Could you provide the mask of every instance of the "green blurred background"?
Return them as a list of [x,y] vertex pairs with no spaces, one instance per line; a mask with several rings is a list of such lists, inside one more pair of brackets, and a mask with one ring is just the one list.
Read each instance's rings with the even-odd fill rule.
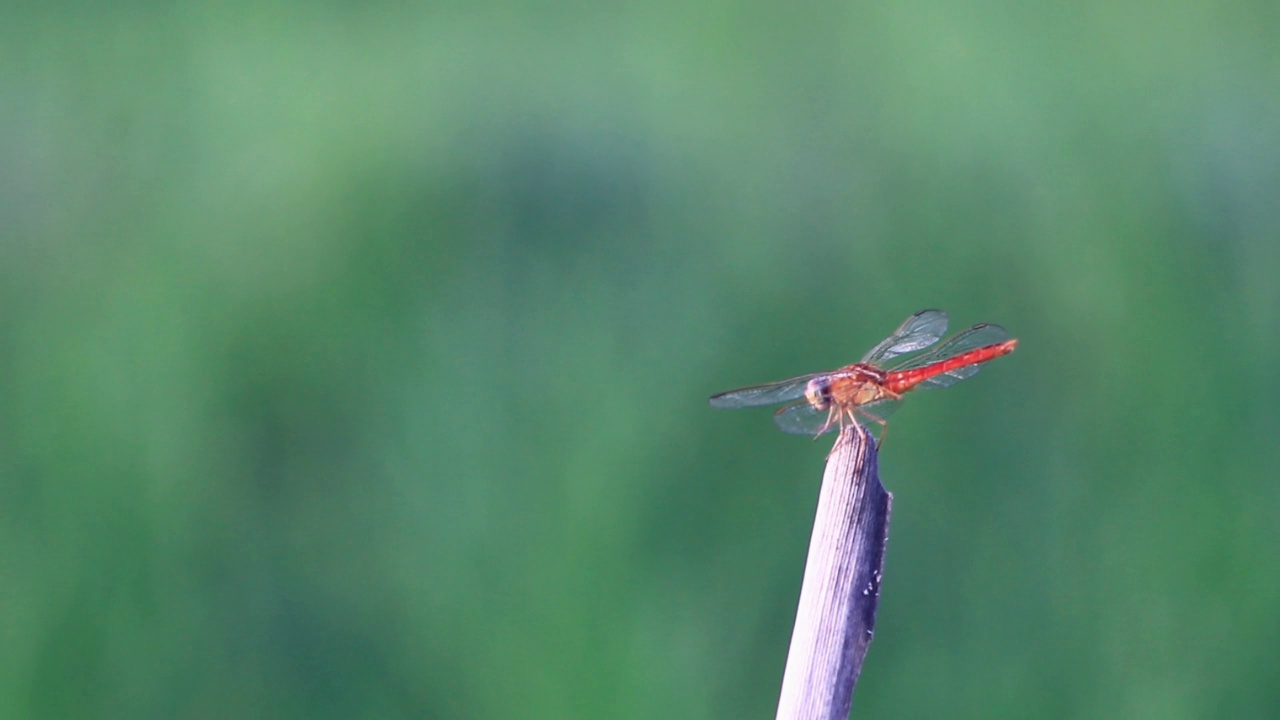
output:
[[1271,718],[1280,716],[1280,374],[1280,17],[1274,3],[1070,3],[425,4],[29,5],[0,13],[0,716],[135,718],[772,718],[827,444],[777,433],[766,411],[723,413],[705,406],[709,393],[850,363],[916,309],[944,307],[955,325],[1004,323],[1022,344],[960,387],[912,397],[896,417],[880,470],[896,499],[877,634],[853,703],[855,718]]

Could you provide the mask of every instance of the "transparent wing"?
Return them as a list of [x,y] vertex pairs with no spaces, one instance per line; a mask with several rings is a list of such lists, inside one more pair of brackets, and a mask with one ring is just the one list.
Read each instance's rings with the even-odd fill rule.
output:
[[788,433],[815,436],[837,429],[839,423],[833,423],[824,429],[824,425],[828,422],[830,415],[828,410],[818,410],[806,401],[799,401],[783,407],[777,410],[774,415],[775,424],[783,431]]
[[949,318],[945,312],[937,310],[923,310],[912,315],[893,333],[874,347],[863,357],[861,362],[875,364],[893,357],[907,353],[915,352],[934,344],[945,333]]
[[[959,333],[928,352],[911,358],[893,367],[890,371],[897,372],[921,368],[937,363],[943,363],[950,359],[972,350],[1001,343],[1009,338],[1009,333],[1002,326],[991,324],[979,324]],[[919,383],[915,389],[934,389],[948,387],[977,373],[981,366],[981,361],[956,367]]]
[[[800,401],[780,408],[774,415],[776,425],[785,432],[812,436],[816,436],[839,429],[840,422],[832,422],[828,425],[830,414],[829,410],[818,410],[806,401]],[[901,399],[887,398],[856,407],[855,417],[863,425],[878,426],[877,420],[884,421],[901,406]]]
[[864,417],[858,418],[861,420],[874,422],[877,419],[883,421],[888,419],[896,410],[902,406],[902,400],[899,398],[885,398],[858,407],[857,412]]
[[714,395],[709,398],[710,406],[718,408],[743,408],[775,404],[801,398],[808,382],[823,373],[816,373],[771,383],[732,390]]

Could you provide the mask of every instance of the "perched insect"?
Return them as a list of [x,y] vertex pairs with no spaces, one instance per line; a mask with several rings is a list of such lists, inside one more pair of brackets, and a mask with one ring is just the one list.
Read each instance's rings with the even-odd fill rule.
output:
[[819,435],[859,420],[874,422],[887,429],[887,418],[900,404],[904,393],[915,388],[926,389],[947,387],[975,374],[983,363],[1012,352],[1018,344],[1003,327],[992,324],[979,324],[959,333],[925,353],[886,366],[884,361],[933,346],[947,329],[947,314],[937,310],[923,310],[911,316],[892,334],[877,345],[858,362],[833,371],[806,375],[778,382],[738,389],[714,395],[708,401],[716,408],[742,408],[789,402],[774,413],[775,423],[787,433]]

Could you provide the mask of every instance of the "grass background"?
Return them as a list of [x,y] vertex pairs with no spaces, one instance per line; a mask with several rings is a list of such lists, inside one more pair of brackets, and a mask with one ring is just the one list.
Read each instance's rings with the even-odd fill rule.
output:
[[1271,3],[1087,1],[1059,7],[997,3],[425,3],[27,5],[0,10],[0,717],[255,718],[761,718],[773,716],[826,445],[776,433],[766,412],[718,413],[705,406],[711,392],[849,363],[918,308],[947,308],[956,326],[998,321],[1020,338],[1019,350],[959,387],[909,398],[880,463],[896,502],[877,632],[854,703],[855,717],[1270,718],[1280,712],[1279,378],[1274,363],[1280,348],[1280,19]]

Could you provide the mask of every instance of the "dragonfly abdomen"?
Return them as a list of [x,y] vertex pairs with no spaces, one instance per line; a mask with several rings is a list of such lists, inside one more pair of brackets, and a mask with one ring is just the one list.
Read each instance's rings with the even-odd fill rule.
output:
[[893,393],[902,393],[910,390],[922,382],[966,366],[979,364],[1013,352],[1017,344],[1017,339],[974,349],[944,360],[921,367],[888,373],[884,386]]

